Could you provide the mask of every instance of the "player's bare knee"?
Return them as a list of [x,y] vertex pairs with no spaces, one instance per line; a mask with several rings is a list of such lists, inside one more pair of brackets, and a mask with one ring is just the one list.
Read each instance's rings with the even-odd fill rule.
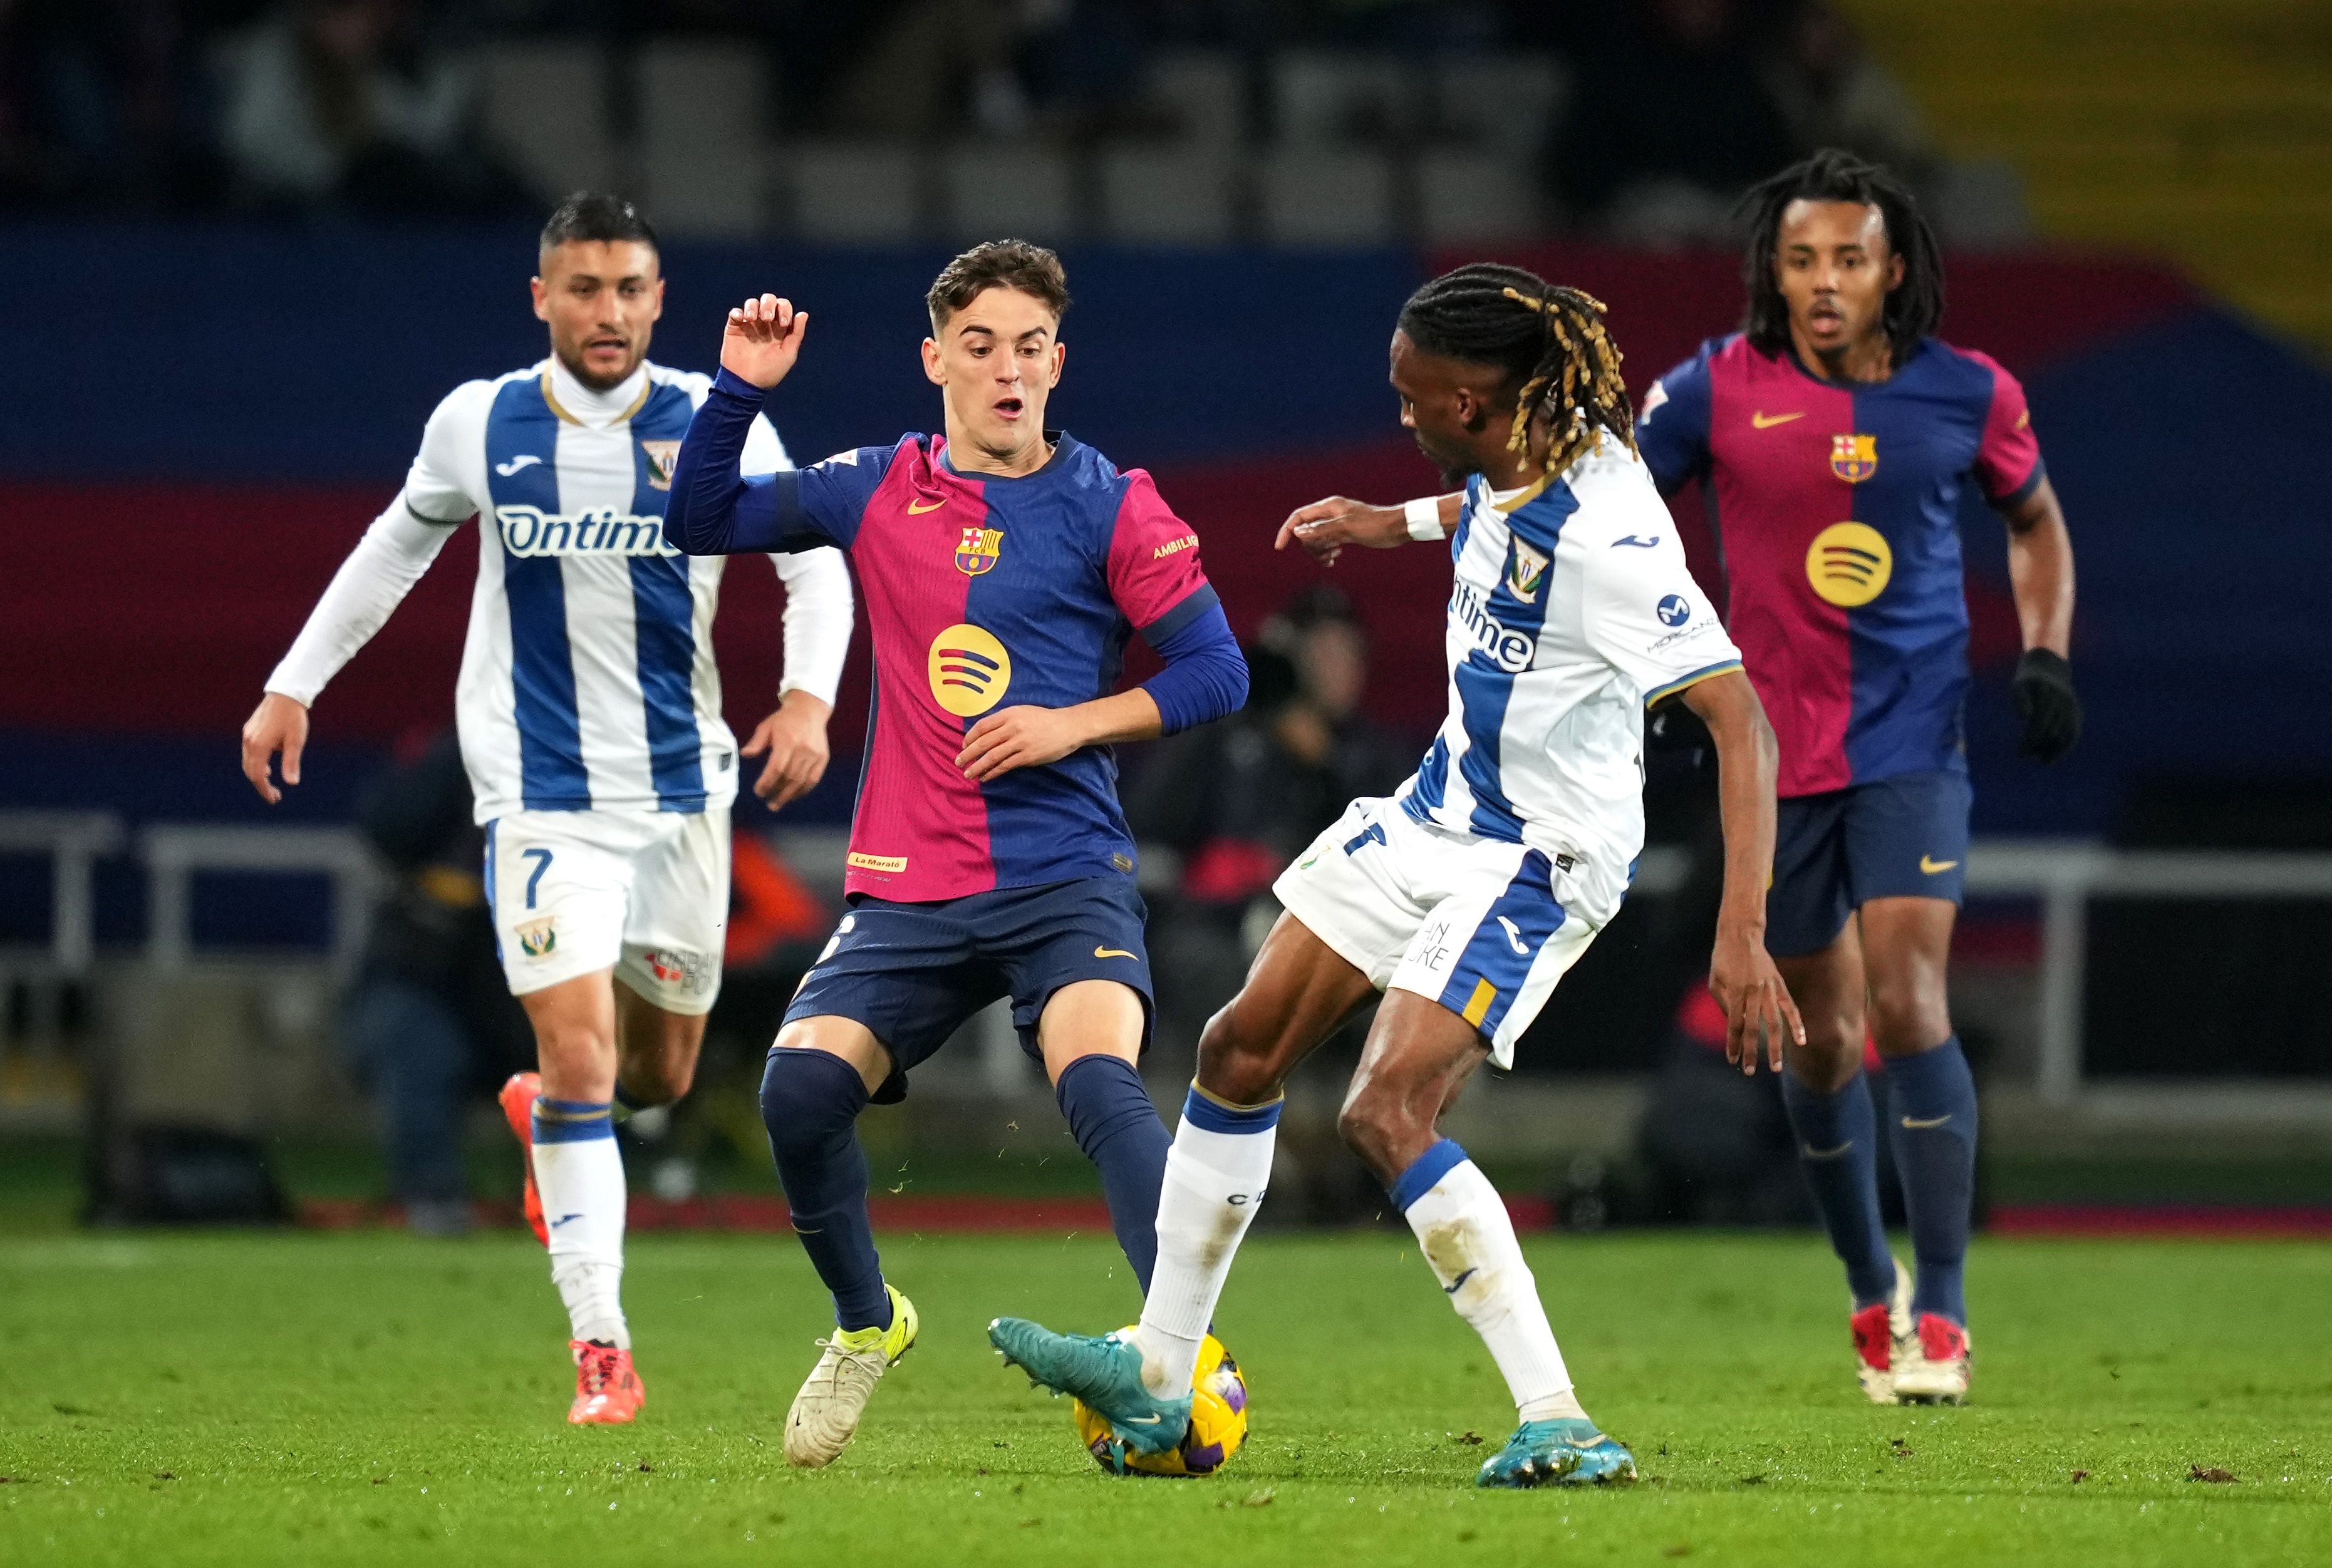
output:
[[1414,1145],[1432,1141],[1431,1123],[1422,1122],[1404,1098],[1364,1080],[1356,1081],[1338,1116],[1337,1129],[1342,1141],[1373,1172],[1385,1180],[1398,1174],[1410,1162],[1402,1156]]
[[1236,1105],[1256,1105],[1273,1098],[1281,1089],[1268,1042],[1259,1045],[1240,1030],[1234,1003],[1217,1012],[1201,1033],[1198,1055],[1198,1083],[1209,1093]]
[[1913,1054],[1938,1043],[1952,1032],[1946,993],[1941,984],[1915,980],[1872,987],[1870,1026],[1882,1055]]

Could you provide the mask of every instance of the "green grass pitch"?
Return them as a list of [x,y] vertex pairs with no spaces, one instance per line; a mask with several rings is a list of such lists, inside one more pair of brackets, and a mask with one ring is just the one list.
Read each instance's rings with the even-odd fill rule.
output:
[[1405,1235],[1257,1236],[1243,1254],[1219,1325],[1253,1387],[1253,1435],[1222,1476],[1196,1481],[1106,1478],[1074,1443],[1067,1411],[997,1364],[981,1331],[1001,1311],[1097,1330],[1129,1319],[1136,1300],[1106,1238],[885,1238],[886,1267],[922,1310],[922,1343],[881,1387],[855,1447],[827,1472],[788,1471],[779,1426],[824,1326],[823,1299],[790,1237],[637,1238],[626,1288],[651,1402],[636,1428],[569,1430],[563,1326],[540,1248],[511,1235],[433,1245],[397,1235],[7,1236],[0,1250],[0,1563],[1080,1563],[1220,1568],[1286,1563],[2202,1563],[2332,1562],[2332,1251],[2305,1244],[1981,1242],[1971,1264],[1980,1402],[1960,1411],[1871,1409],[1854,1392],[1835,1268],[1813,1237],[1629,1236],[1536,1239],[1531,1256],[1588,1407],[1638,1452],[1647,1480],[1631,1490],[1482,1494],[1469,1483],[1512,1414],[1486,1354],[1443,1301]]

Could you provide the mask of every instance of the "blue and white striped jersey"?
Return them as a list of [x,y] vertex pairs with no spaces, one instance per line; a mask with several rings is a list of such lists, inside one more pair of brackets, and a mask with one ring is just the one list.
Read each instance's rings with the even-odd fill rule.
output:
[[[688,558],[664,543],[662,527],[674,457],[710,378],[646,364],[629,402],[596,419],[561,403],[582,400],[580,385],[550,361],[455,389],[435,411],[401,498],[416,518],[444,525],[480,518],[480,564],[457,689],[458,727],[481,822],[521,809],[693,811],[726,806],[734,797],[739,769],[734,739],[725,722],[711,638],[722,560]],[[765,419],[746,445],[745,470],[764,472],[791,465]]]
[[1644,709],[1701,679],[1740,668],[1740,656],[1688,568],[1670,516],[1642,461],[1608,436],[1563,474],[1514,492],[1494,492],[1476,475],[1451,544],[1455,570],[1446,636],[1450,711],[1417,773],[1398,795],[1412,818],[1458,832],[1533,846],[1573,867],[1616,908],[1643,843],[1641,746]]

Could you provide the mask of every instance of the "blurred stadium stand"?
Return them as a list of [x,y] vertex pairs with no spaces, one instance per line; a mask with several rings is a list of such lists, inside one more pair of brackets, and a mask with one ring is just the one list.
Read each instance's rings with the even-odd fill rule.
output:
[[[355,182],[302,210],[252,199],[196,109],[224,41],[275,7],[175,7],[151,56],[110,54],[62,109],[35,66],[93,47],[53,6],[0,12],[0,230],[41,300],[19,318],[0,447],[0,1127],[66,1115],[81,1063],[184,1034],[189,1060],[234,1062],[235,1123],[356,1126],[320,1047],[355,870],[193,876],[179,905],[152,851],[260,823],[335,835],[397,738],[446,722],[475,549],[465,533],[320,705],[305,784],[269,814],[234,771],[234,732],[321,584],[398,482],[428,409],[455,383],[540,357],[523,290],[541,204],[579,185],[635,192],[671,239],[659,361],[708,368],[724,303],[768,286],[816,306],[817,337],[775,413],[798,459],[927,425],[932,407],[914,352],[928,280],[955,241],[1009,229],[1066,244],[1078,299],[1060,421],[1160,483],[1204,533],[1209,569],[1243,637],[1316,575],[1269,541],[1288,508],[1333,491],[1390,498],[1429,483],[1383,385],[1388,324],[1418,280],[1458,259],[1513,259],[1606,299],[1634,389],[1739,318],[1738,260],[1715,240],[1727,192],[1665,168],[1591,211],[1553,176],[1601,71],[1652,38],[1679,71],[1764,83],[1774,125],[1868,138],[1913,169],[1951,242],[1949,335],[2020,375],[2079,544],[2082,593],[2075,658],[2090,724],[2082,749],[2048,774],[2016,759],[2004,674],[2017,646],[1999,524],[1977,508],[1965,518],[1975,665],[1968,740],[1991,888],[1967,912],[1954,978],[1961,1015],[1991,1049],[1988,1114],[2014,1150],[2117,1149],[2170,1126],[2258,1153],[2332,1135],[2332,1026],[2312,993],[2332,917],[2302,851],[2332,851],[2331,619],[2332,515],[2315,475],[2332,443],[2332,374],[2273,328],[2331,342],[2327,24],[2295,0],[1847,4],[1868,51],[1821,5],[1712,5],[1044,6],[1013,55],[905,71],[942,5],[690,5],[687,28],[568,24],[520,0],[466,13],[349,0],[469,97],[463,194],[439,211]],[[1706,842],[1705,783],[1686,771],[1656,784],[1655,826],[1672,859],[1548,1010],[1524,1077],[1463,1107],[1468,1144],[1511,1160],[1623,1156],[1652,1058],[1706,946],[1692,857]],[[1441,714],[1440,626],[1415,559],[1373,556],[1337,568],[1373,646],[1371,716],[1409,735]],[[717,638],[734,720],[759,717],[778,670],[777,592],[750,561],[731,571]],[[846,688],[828,783],[782,823],[741,811],[747,832],[777,831],[815,888],[846,812],[866,703],[862,654]],[[934,1065],[934,1098],[1027,1092],[1027,1070],[1003,1048]],[[2079,982],[2044,959],[2067,926],[2031,892],[2097,875]],[[2104,847],[2255,856],[2213,864],[2248,902],[2172,897],[2180,862],[2100,859]],[[1691,494],[1676,506],[1699,570],[1716,579],[1716,549]],[[1686,11],[1717,18],[1706,45],[1660,33]],[[183,908],[188,969],[168,980],[167,960]],[[865,83],[895,68],[896,99],[869,109]],[[1333,1110],[1325,1081],[1298,1093],[1316,1121]],[[185,109],[135,119],[139,91]]]

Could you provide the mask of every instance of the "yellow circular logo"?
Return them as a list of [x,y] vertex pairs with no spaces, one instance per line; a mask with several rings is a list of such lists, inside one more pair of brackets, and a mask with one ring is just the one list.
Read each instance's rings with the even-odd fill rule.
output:
[[1892,575],[1892,550],[1882,535],[1867,525],[1851,521],[1837,523],[1822,530],[1813,540],[1805,557],[1808,578],[1817,594],[1830,603],[1849,608],[1868,604],[1885,589]]
[[1001,642],[989,632],[975,625],[961,623],[946,628],[931,644],[927,662],[929,683],[934,698],[945,710],[963,717],[985,714],[1000,701],[1011,679],[1011,659]]

